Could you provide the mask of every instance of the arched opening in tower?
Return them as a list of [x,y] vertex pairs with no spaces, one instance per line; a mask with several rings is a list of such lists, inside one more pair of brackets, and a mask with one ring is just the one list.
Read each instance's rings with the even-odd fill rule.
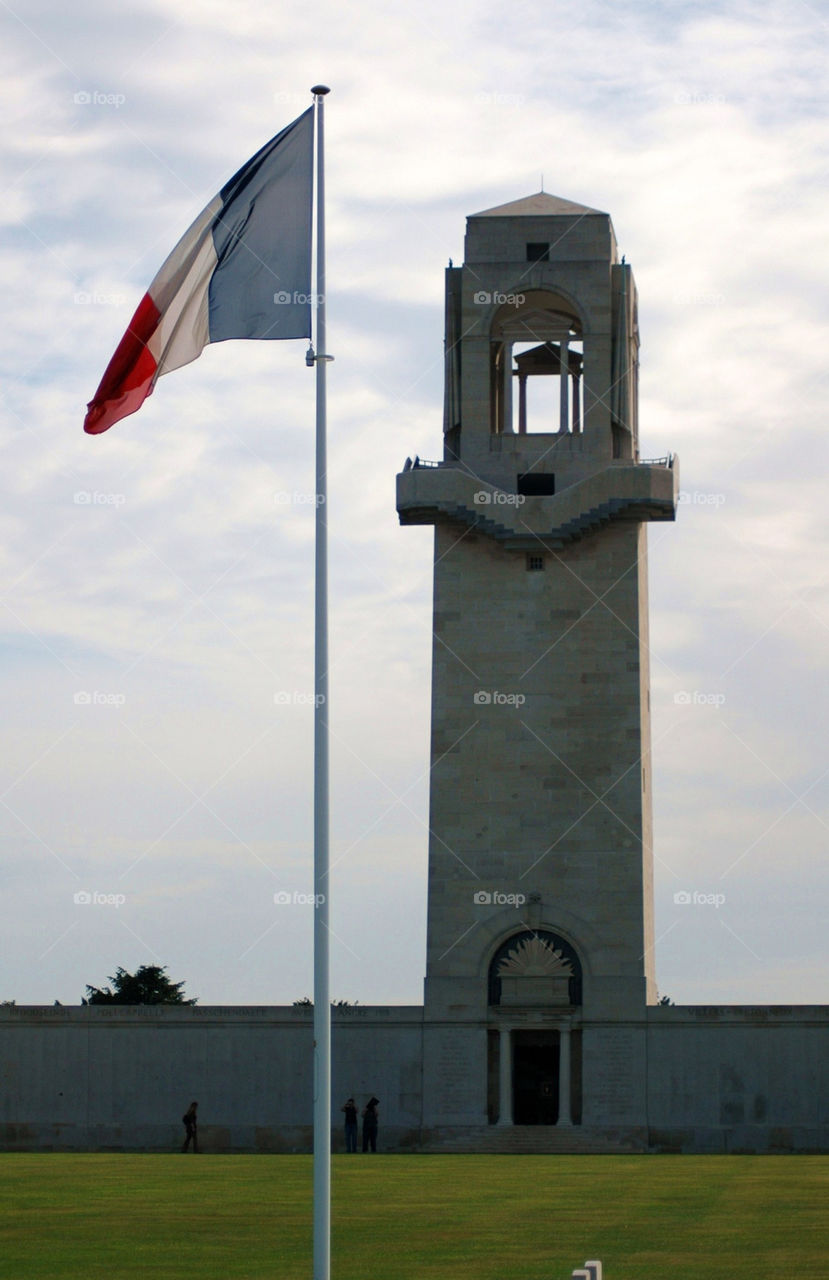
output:
[[521,434],[532,432],[551,434],[578,434],[582,431],[584,354],[582,324],[574,305],[560,295],[546,290],[510,293],[494,315],[490,336],[492,430],[496,433]]

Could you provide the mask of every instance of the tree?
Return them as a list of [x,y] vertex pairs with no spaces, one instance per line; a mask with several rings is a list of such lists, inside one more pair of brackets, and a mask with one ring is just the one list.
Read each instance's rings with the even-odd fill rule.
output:
[[[332,1008],[337,1008],[352,1007],[358,1005],[360,1001],[352,1001],[345,999],[338,999],[330,1001]],[[313,1007],[313,1001],[310,997],[307,996],[293,1001],[293,1007]]]
[[133,975],[121,967],[109,979],[113,989],[108,988],[100,989],[86,984],[87,997],[81,1001],[85,1005],[109,1004],[130,1005],[160,1004],[194,1006],[198,999],[185,999],[183,992],[184,982],[174,983],[166,976],[166,966],[149,966],[141,965]]

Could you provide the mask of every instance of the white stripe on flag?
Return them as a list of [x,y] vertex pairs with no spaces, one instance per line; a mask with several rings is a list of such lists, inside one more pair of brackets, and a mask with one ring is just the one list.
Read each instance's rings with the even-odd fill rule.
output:
[[223,208],[221,196],[216,196],[188,230],[160,269],[148,291],[161,314],[158,328],[149,341],[148,346],[157,363],[153,386],[159,377],[196,359],[209,341],[209,283],[218,262],[213,237],[213,227]]

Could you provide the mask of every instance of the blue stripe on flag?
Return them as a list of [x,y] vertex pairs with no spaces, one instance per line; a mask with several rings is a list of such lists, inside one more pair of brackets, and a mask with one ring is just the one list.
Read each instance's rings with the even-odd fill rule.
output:
[[313,106],[271,140],[229,180],[220,193],[224,205],[212,231],[218,262],[209,284],[209,342],[236,338],[263,339],[311,338],[311,254],[313,134]]

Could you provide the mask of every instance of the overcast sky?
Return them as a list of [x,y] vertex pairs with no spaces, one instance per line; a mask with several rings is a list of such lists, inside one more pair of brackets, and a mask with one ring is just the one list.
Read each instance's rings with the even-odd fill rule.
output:
[[[440,3],[127,0],[2,2],[2,443],[2,958],[0,1000],[73,1003],[121,966],[162,963],[204,1004],[283,1004],[311,992],[311,908],[275,904],[274,894],[311,892],[313,463],[313,376],[304,365],[304,343],[222,343],[162,381],[142,411],[96,439],[82,434],[83,413],[141,294],[185,228],[242,162],[310,103],[309,86],[327,82],[330,434],[333,995],[367,1003],[420,1003],[424,970],[430,679],[431,529],[398,527],[393,482],[407,455],[442,456],[443,267],[462,261],[465,215],[539,190],[609,211],[640,290],[642,456],[679,455],[684,500],[675,523],[650,528],[657,967],[659,989],[679,1003],[825,1003],[827,996],[827,457],[827,10],[812,3]],[[120,902],[75,903],[84,891]]]

